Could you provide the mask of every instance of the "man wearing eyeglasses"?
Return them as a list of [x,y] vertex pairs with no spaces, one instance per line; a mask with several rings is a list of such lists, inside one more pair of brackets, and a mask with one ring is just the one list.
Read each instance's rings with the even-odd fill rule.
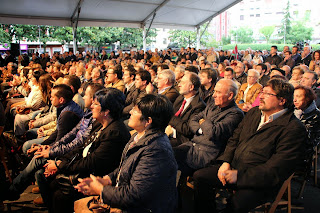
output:
[[250,110],[234,132],[233,136],[229,139],[224,153],[215,162],[220,163],[200,170],[194,173],[195,201],[196,212],[215,212],[214,189],[226,187],[233,190],[231,198],[227,205],[227,212],[247,212],[269,200],[274,198],[283,183],[295,170],[297,165],[302,162],[302,158],[304,147],[303,145],[306,139],[306,132],[303,126],[293,114],[293,93],[294,89],[292,85],[280,79],[271,79],[262,90],[260,98],[260,105]]

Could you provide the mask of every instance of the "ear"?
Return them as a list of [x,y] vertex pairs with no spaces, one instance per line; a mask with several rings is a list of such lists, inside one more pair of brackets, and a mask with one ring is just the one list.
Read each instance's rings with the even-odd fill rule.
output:
[[70,87],[72,89],[73,93],[75,93],[74,88],[71,84]]
[[65,100],[63,97],[60,97],[59,99],[59,103],[62,104],[64,104]]
[[191,84],[190,84],[189,88],[190,86],[190,91],[193,91],[194,90],[194,86],[195,85]]
[[145,126],[145,128],[148,128],[152,123],[152,119],[153,118],[149,117],[144,121],[146,121]]
[[286,99],[282,98],[280,98],[279,103],[279,105],[284,106],[285,102],[286,104]]
[[234,93],[233,92],[229,92],[228,100],[232,100],[234,97]]
[[101,113],[105,114],[104,115],[104,117],[107,117],[109,115],[110,111],[108,110],[105,111]]

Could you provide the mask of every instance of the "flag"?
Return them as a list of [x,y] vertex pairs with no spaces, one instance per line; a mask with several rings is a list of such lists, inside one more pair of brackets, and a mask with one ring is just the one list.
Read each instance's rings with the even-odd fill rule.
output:
[[238,58],[238,50],[237,45],[236,45],[232,53],[232,55],[234,55],[237,60]]

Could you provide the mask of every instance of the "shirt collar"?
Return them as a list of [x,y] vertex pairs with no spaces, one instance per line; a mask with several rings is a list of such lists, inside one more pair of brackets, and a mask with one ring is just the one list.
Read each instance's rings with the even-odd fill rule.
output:
[[286,108],[284,109],[283,109],[277,112],[272,114],[265,120],[265,113],[261,112],[261,118],[260,123],[257,130],[259,130],[262,126],[275,120],[288,111],[288,109]]
[[133,81],[133,82],[129,84],[125,84],[126,89],[129,90],[132,88],[135,83],[135,81]]
[[172,86],[167,86],[169,87],[166,87],[158,91],[158,94],[161,94],[166,90]]

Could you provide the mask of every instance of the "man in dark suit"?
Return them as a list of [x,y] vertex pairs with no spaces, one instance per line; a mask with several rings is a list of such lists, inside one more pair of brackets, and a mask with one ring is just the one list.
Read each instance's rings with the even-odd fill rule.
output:
[[125,84],[125,89],[124,93],[126,97],[125,104],[125,108],[124,106],[122,117],[125,117],[123,118],[128,119],[130,115],[129,113],[132,108],[134,100],[136,99],[134,91],[136,90],[135,83],[135,78],[136,72],[133,66],[134,65],[127,65],[129,66],[125,67],[123,76],[122,78]]
[[195,204],[196,212],[215,212],[214,190],[217,188],[226,187],[234,191],[228,204],[226,212],[248,212],[255,207],[264,203],[270,199],[274,198],[284,181],[295,171],[297,166],[301,163],[304,152],[304,146],[306,139],[306,131],[303,125],[295,116],[293,112],[293,93],[294,89],[292,85],[280,79],[271,79],[261,92],[259,109],[256,107],[250,110],[234,132],[233,136],[229,139],[223,155],[216,160],[217,164],[198,170],[193,174],[195,191]]
[[200,71],[199,75],[201,83],[201,85],[199,91],[200,96],[207,105],[211,100],[212,96],[214,92],[214,88],[218,78],[218,74],[216,70],[211,68],[205,68]]
[[198,57],[197,53],[195,49],[196,48],[191,48],[190,56],[190,60],[193,61],[195,61]]
[[[184,75],[179,84],[179,89],[180,97],[179,95],[173,105],[175,115],[172,118],[169,123],[170,127],[168,127],[166,131],[167,134],[172,135],[172,137],[170,141],[173,147],[181,144],[187,141],[191,140],[194,134],[192,133],[188,124],[191,117],[196,114],[200,112],[204,109],[206,105],[200,97],[198,91],[201,84],[198,76],[195,73],[189,72]],[[172,132],[170,130],[169,130],[171,126]]]
[[158,94],[164,95],[172,102],[170,103],[174,103],[174,102],[179,95],[179,93],[174,86],[175,80],[175,76],[174,72],[168,69],[164,69],[166,70],[162,70],[160,73],[159,72],[156,81],[158,89]]
[[214,87],[215,91],[213,95],[214,101],[207,105],[204,111],[201,112],[191,118],[189,124],[191,131],[195,134],[191,141],[186,142],[179,146],[174,148],[175,156],[180,170],[184,176],[191,175],[194,171],[205,167],[209,163],[217,158],[224,149],[229,138],[242,119],[243,117],[243,113],[238,107],[235,102],[235,98],[238,89],[236,84],[233,80],[227,79],[221,79]]

